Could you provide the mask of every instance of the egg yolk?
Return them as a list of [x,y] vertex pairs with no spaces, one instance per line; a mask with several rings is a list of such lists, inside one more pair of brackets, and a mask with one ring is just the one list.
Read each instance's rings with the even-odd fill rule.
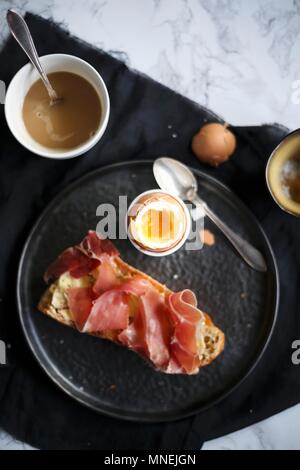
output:
[[140,229],[144,237],[151,241],[156,242],[163,240],[170,240],[174,239],[178,230],[178,221],[175,216],[174,212],[167,209],[158,210],[149,208],[146,212],[142,215],[140,223]]

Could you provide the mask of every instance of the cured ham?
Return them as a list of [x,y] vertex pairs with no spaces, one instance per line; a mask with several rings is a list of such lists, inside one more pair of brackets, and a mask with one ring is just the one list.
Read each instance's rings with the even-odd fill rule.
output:
[[129,320],[129,300],[128,295],[124,292],[112,289],[104,293],[93,302],[90,312],[82,331],[91,333],[96,332],[100,332],[108,330],[123,330],[127,328]]
[[111,257],[119,256],[119,252],[112,242],[108,239],[104,239],[100,237],[95,231],[90,230],[86,236],[78,246],[80,250],[89,257],[94,259],[101,260],[103,255],[107,255]]
[[[192,374],[198,373],[200,367],[209,363],[222,351],[224,344],[224,334],[212,322],[208,316],[198,308],[195,294],[190,290],[186,289],[180,292],[173,292],[158,282],[123,262],[111,241],[99,238],[95,232],[90,231],[80,244],[65,250],[49,267],[44,276],[46,280],[57,279],[44,296],[47,301],[42,298],[39,307],[42,311],[60,319],[68,316],[67,324],[74,326],[78,331],[108,338],[139,353],[161,371],[172,374],[177,373]],[[62,306],[64,317],[51,302],[53,297],[66,300]]]
[[61,275],[68,271],[75,278],[79,278],[90,272],[96,268],[100,264],[100,260],[92,259],[83,254],[77,247],[73,247],[65,250],[48,268],[44,275],[44,279],[47,284],[50,280],[57,279]]
[[137,312],[132,323],[118,337],[121,343],[134,350],[137,350],[149,358],[152,363],[159,368],[167,365],[170,359],[170,352],[169,347],[171,339],[171,333],[172,329],[170,321],[168,317],[164,301],[159,293],[149,283],[148,287],[144,294],[140,296],[138,300],[139,304]]
[[101,259],[108,256],[112,258],[120,254],[110,240],[99,238],[96,232],[90,230],[87,235],[79,245],[66,249],[48,268],[44,275],[44,279],[47,283],[51,280],[56,278],[68,271],[72,277],[79,278],[89,273],[100,265]]
[[189,290],[185,290],[180,292],[171,294],[167,299],[167,303],[174,325],[174,333],[171,348],[173,356],[177,359],[177,361],[184,369],[188,373],[193,373],[193,371],[199,367],[201,360],[198,353],[199,347],[198,342],[201,337],[201,326],[204,321],[204,315],[197,307],[197,300],[193,292]]
[[121,281],[118,277],[116,272],[111,262],[110,257],[103,257],[103,258],[99,267],[98,270],[97,278],[93,287],[94,292],[99,295],[119,285]]
[[77,288],[69,288],[66,293],[68,299],[70,311],[74,322],[78,330],[82,330],[87,320],[90,315],[91,310],[93,306],[93,300],[95,297],[92,288],[88,287],[81,287]]

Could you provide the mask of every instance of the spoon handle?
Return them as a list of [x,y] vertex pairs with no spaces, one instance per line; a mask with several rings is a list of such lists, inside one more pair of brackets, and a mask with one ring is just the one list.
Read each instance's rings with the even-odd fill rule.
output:
[[32,64],[34,65],[39,73],[44,84],[50,96],[51,102],[58,100],[57,94],[51,85],[49,80],[40,62],[32,37],[28,27],[25,21],[21,15],[12,9],[11,9],[7,11],[7,22],[9,26],[11,33],[27,55]]
[[256,270],[263,272],[267,271],[267,266],[264,258],[260,251],[258,250],[236,233],[213,212],[207,205],[198,195],[193,200],[196,206],[201,207],[206,215],[208,216],[223,233],[243,259],[249,265]]

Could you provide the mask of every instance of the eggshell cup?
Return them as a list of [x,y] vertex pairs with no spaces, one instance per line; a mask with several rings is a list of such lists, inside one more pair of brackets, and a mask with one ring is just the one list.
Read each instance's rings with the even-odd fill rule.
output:
[[[177,251],[183,246],[187,239],[190,233],[191,227],[191,219],[190,214],[186,205],[181,199],[174,195],[160,189],[155,189],[153,190],[149,190],[142,193],[135,198],[130,205],[127,212],[127,232],[129,239],[135,248],[141,252],[147,255],[155,257],[160,257],[169,255]],[[132,211],[135,205],[139,204],[139,201],[145,196],[154,194],[158,194],[158,193],[169,196],[176,200],[184,211],[186,221],[186,225],[184,233],[182,237],[178,243],[174,246],[169,249],[162,251],[156,251],[148,249],[139,245],[134,239],[130,229],[128,221]]]

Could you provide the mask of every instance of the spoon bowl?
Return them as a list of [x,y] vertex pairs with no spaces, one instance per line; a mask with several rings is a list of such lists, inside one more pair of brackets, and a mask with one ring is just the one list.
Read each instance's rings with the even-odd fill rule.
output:
[[169,192],[184,200],[192,201],[195,197],[197,193],[198,187],[197,181],[194,175],[187,166],[176,160],[168,157],[162,157],[155,160],[153,167],[154,176],[159,186]]

